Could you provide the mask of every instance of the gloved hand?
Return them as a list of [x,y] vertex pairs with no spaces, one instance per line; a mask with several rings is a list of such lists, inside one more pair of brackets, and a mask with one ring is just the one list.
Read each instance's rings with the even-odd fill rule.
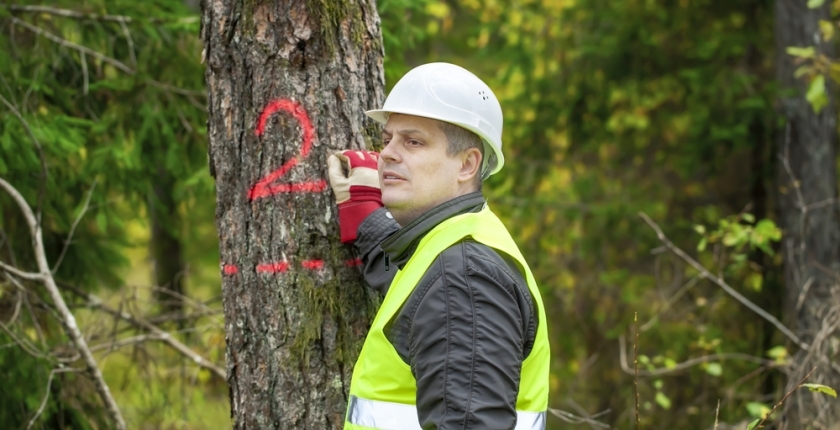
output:
[[330,185],[335,195],[339,213],[339,224],[342,243],[351,243],[356,240],[358,227],[366,217],[379,208],[384,206],[381,200],[381,194],[377,166],[379,154],[371,151],[358,151],[346,150],[329,156],[328,160]]

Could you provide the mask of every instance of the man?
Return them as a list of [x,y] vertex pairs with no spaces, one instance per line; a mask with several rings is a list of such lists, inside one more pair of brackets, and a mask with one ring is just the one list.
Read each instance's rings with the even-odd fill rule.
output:
[[488,208],[481,192],[481,181],[502,169],[504,160],[501,149],[502,112],[499,103],[487,85],[465,69],[446,63],[431,63],[413,69],[397,83],[381,110],[367,111],[367,115],[383,124],[383,152],[345,151],[329,157],[329,178],[338,203],[342,242],[354,244],[363,259],[366,282],[386,294],[354,369],[344,429],[544,429],[548,390],[549,353],[543,304],[530,270],[504,226]]

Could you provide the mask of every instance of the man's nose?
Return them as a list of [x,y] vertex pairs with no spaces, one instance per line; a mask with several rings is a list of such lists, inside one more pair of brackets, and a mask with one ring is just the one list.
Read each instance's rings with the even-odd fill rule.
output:
[[385,146],[380,153],[380,162],[384,161],[389,162],[398,162],[399,158],[399,154],[395,144],[396,138],[393,138],[389,143],[385,145]]

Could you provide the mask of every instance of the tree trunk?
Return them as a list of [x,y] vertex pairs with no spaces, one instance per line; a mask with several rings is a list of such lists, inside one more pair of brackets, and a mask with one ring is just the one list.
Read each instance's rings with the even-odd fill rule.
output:
[[[787,388],[792,389],[803,376],[816,366],[816,370],[808,382],[826,384],[840,389],[840,375],[837,364],[837,347],[832,345],[840,334],[840,295],[834,274],[839,273],[838,260],[840,248],[840,214],[837,203],[836,138],[836,107],[830,90],[828,106],[816,114],[805,98],[807,82],[793,77],[796,65],[785,51],[790,46],[804,47],[815,45],[819,53],[833,56],[832,42],[823,41],[818,24],[819,20],[830,20],[829,2],[817,9],[809,9],[803,0],[776,0],[776,28],[777,78],[784,96],[778,103],[786,125],[778,132],[777,147],[780,162],[777,172],[780,216],[784,232],[781,248],[785,261],[786,318],[802,341],[810,345],[808,351],[800,350],[793,359],[795,370],[789,376]],[[786,402],[786,429],[819,428],[837,428],[840,409],[826,396],[799,389]]]
[[[152,194],[149,199],[148,209],[151,226],[151,255],[153,262],[154,278],[159,289],[155,295],[162,312],[177,317],[183,313],[183,302],[180,297],[184,294],[184,265],[182,255],[182,245],[177,233],[181,223],[177,203],[172,195],[175,181],[171,173],[167,172],[163,167],[159,167],[157,176],[152,179]],[[178,320],[180,328],[184,321]]]
[[363,110],[381,106],[384,86],[383,53],[379,22],[374,0],[245,0],[204,0],[202,22],[209,96],[208,137],[211,174],[216,178],[217,205],[216,218],[222,264],[222,287],[227,345],[227,371],[235,429],[338,429],[342,427],[352,367],[374,311],[375,299],[362,282],[352,255],[339,241],[334,200],[325,180],[327,155],[337,150],[369,148],[380,129],[364,117]]

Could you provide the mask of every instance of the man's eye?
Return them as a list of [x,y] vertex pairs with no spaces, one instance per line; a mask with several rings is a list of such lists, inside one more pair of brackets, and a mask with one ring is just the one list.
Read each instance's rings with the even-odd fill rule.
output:
[[387,139],[383,139],[383,145],[387,146],[391,139],[389,138],[385,138]]
[[422,143],[416,140],[411,139],[406,142],[408,146],[418,146]]

